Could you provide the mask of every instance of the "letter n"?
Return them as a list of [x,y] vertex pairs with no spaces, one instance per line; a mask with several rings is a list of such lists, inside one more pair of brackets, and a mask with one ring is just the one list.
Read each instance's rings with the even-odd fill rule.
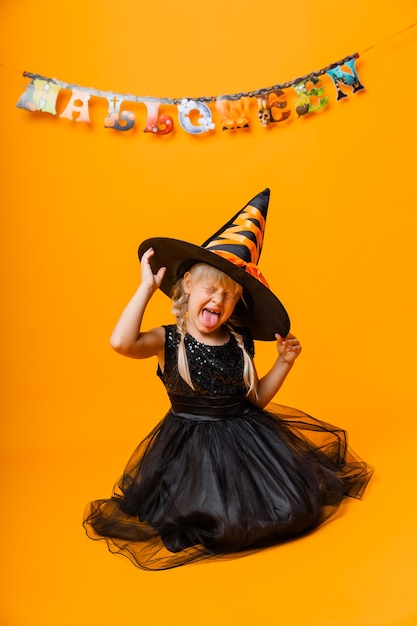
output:
[[[354,93],[364,88],[359,79],[355,66],[355,61],[357,57],[355,57],[335,67],[330,69],[326,72],[333,81],[337,92],[337,100],[347,97],[347,94],[342,91],[341,85],[351,88]],[[341,66],[345,66],[349,68],[350,72],[343,71]]]

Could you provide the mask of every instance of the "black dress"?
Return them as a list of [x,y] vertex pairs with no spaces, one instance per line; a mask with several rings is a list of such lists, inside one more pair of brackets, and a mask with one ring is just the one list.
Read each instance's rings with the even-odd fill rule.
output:
[[[177,373],[177,353],[179,338],[175,325],[165,326],[166,337],[164,373],[158,367],[158,375],[166,387],[172,406],[165,417],[135,450],[110,499],[95,501],[89,504],[84,520],[84,526],[90,539],[106,539],[110,551],[124,555],[141,568],[153,570],[167,569],[217,555],[229,555],[273,545],[308,532],[332,515],[346,496],[361,498],[374,470],[347,446],[346,431],[315,419],[298,410],[271,404],[264,411],[246,401],[243,380],[243,354],[232,335],[224,346],[206,346],[187,334],[185,341],[191,376],[195,389],[191,389]],[[246,350],[253,356],[254,348],[251,337],[244,333]]]

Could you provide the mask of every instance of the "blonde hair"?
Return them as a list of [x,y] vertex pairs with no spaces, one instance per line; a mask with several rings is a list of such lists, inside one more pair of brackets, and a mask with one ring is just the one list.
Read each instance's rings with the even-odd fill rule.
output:
[[[188,294],[184,293],[183,278],[180,278],[173,287],[172,294],[172,312],[176,318],[178,331],[180,335],[180,342],[178,348],[178,371],[180,375],[191,388],[194,389],[190,374],[185,346],[185,337],[187,330]],[[197,263],[191,267],[190,272],[194,279],[200,280],[203,278],[207,278],[211,280],[216,284],[231,291],[235,295],[242,296],[243,288],[239,284],[226,274],[214,267],[204,263]],[[247,396],[251,393],[257,394],[257,385],[258,381],[252,359],[245,348],[243,338],[232,325],[233,315],[226,326],[235,339],[239,348],[242,350],[244,362],[243,378],[247,391]]]

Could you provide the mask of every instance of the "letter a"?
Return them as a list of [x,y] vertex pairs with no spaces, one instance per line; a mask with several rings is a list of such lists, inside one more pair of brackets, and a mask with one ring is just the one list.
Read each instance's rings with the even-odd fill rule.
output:
[[79,122],[90,122],[88,106],[88,102],[90,98],[90,94],[84,91],[73,89],[71,97],[64,112],[60,114],[60,118],[65,118]]

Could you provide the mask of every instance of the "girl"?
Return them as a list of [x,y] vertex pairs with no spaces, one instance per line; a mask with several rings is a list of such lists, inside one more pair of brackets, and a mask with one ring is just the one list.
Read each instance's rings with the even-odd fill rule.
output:
[[[140,359],[157,356],[158,374],[166,389],[172,405],[168,413],[134,452],[110,499],[90,503],[83,525],[91,539],[106,539],[110,551],[121,553],[141,568],[153,570],[170,568],[217,555],[229,555],[278,543],[310,531],[330,516],[346,496],[361,498],[373,471],[348,448],[344,430],[315,419],[297,410],[269,404],[281,386],[301,351],[300,343],[289,331],[289,318],[282,304],[270,290],[257,265],[262,247],[269,197],[269,189],[256,196],[221,229],[200,247],[176,239],[156,238],[144,242],[139,249],[142,282],[119,319],[111,338],[111,346],[122,355]],[[141,326],[146,307],[158,287],[171,296],[176,323],[143,332]],[[270,371],[259,380],[254,364],[254,339],[276,340],[278,355]]]

